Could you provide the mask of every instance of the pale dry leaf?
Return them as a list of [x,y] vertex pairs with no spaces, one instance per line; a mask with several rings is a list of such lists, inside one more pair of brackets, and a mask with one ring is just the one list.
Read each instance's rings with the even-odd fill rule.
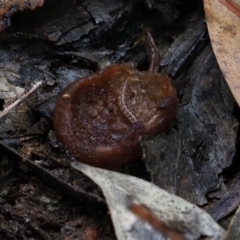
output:
[[199,239],[202,235],[212,240],[221,240],[224,233],[223,229],[212,219],[210,215],[196,206],[191,204],[183,199],[167,192],[148,182],[138,178],[115,172],[97,168],[74,161],[70,166],[84,173],[100,186],[108,204],[115,229],[116,235],[119,240],[167,239],[177,240],[184,239],[190,240]]
[[240,73],[240,51],[239,53],[240,45],[240,5],[240,0],[204,0],[204,4],[206,19],[210,37],[214,52],[222,72],[228,84],[230,89],[234,96],[234,97],[240,107],[240,81],[239,77]]

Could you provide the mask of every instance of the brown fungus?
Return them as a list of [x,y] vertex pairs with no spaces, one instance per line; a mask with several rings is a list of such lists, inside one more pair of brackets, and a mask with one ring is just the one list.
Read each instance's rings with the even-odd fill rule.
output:
[[[111,169],[119,167],[126,163],[141,157],[142,152],[139,139],[143,135],[153,136],[166,130],[170,125],[175,117],[177,101],[176,92],[171,83],[171,79],[159,73],[154,72],[156,63],[150,65],[151,71],[147,71],[141,72],[130,66],[123,64],[119,64],[113,65],[95,74],[85,77],[74,82],[64,89],[57,100],[54,112],[54,126],[57,138],[61,142],[63,146],[74,159],[91,165],[103,168]],[[148,47],[148,52],[151,57],[151,63],[160,57],[158,53],[156,56],[156,47],[150,34],[148,32],[146,36]]]

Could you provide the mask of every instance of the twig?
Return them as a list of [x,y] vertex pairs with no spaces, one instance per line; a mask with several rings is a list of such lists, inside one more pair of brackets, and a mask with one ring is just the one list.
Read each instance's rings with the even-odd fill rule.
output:
[[0,142],[0,153],[4,152],[4,151],[8,153],[8,155],[20,163],[23,163],[27,165],[31,170],[33,175],[42,179],[49,186],[57,190],[62,194],[64,194],[69,197],[71,197],[79,201],[89,203],[90,204],[92,210],[95,206],[98,210],[100,206],[104,208],[105,210],[107,206],[105,200],[101,197],[93,193],[87,192],[81,189],[75,187],[71,184],[63,180],[52,174],[47,170],[31,161],[26,158],[23,157],[17,152],[13,149],[5,145]]
[[26,98],[32,93],[40,86],[41,86],[43,82],[41,81],[39,81],[35,83],[30,90],[21,96],[13,103],[11,104],[3,110],[0,114],[0,118],[1,118],[6,115],[6,114],[10,112],[11,108],[12,109],[19,103]]

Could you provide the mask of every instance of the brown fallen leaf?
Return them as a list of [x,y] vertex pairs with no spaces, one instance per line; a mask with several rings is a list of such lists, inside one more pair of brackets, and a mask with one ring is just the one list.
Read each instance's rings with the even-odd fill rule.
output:
[[204,5],[207,23],[210,37],[215,55],[216,57],[222,72],[228,84],[231,91],[239,106],[240,106],[240,79],[239,81],[240,70],[239,66],[240,60],[240,51],[239,53],[240,45],[240,27],[240,0],[204,0]]
[[4,0],[0,0],[0,32],[10,25],[10,17],[11,17],[13,13],[20,11],[29,10],[33,10],[38,7],[40,7],[44,4],[44,0],[7,0],[9,1]]

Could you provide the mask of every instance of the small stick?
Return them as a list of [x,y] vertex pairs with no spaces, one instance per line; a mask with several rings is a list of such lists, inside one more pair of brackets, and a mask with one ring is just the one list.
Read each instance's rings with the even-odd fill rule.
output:
[[158,72],[160,61],[160,53],[158,48],[150,32],[150,29],[146,27],[146,28],[143,29],[143,34],[142,38],[144,43],[145,43],[147,51],[148,58],[150,61],[150,63],[148,71],[157,72]]
[[7,107],[1,112],[0,113],[0,118],[1,118],[6,115],[6,114],[10,112],[11,108],[12,109],[19,103],[26,98],[32,93],[40,86],[41,86],[43,82],[41,81],[39,81],[35,83],[30,90],[21,96],[18,98],[20,99],[18,99]]

